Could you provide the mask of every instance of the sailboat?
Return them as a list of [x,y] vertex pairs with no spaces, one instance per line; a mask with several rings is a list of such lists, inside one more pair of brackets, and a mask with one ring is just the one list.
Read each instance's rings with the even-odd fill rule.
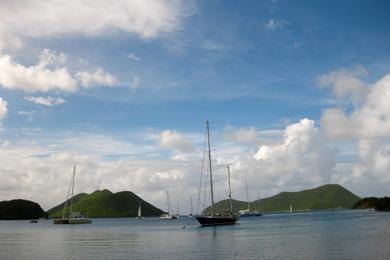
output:
[[142,218],[141,207],[141,203],[139,203],[138,211],[137,215],[137,219],[142,219],[143,217]]
[[170,214],[170,206],[169,195],[168,191],[166,191],[167,199],[168,212],[167,213],[163,213],[159,218],[161,220],[167,220],[176,219],[176,215],[174,214]]
[[211,208],[211,213],[209,214],[197,215],[196,218],[201,225],[204,226],[227,225],[231,225],[236,223],[239,218],[239,216],[233,213],[231,197],[230,176],[230,168],[228,167],[229,194],[230,202],[230,212],[222,213],[224,212],[216,212],[216,209],[214,201],[212,170],[211,152],[210,143],[210,136],[209,123],[210,122],[206,121],[206,131],[207,139],[209,168],[210,184]]
[[191,203],[190,202],[191,206],[191,211],[189,215],[188,216],[189,218],[193,218],[193,207],[192,196],[190,201]]
[[[70,186],[69,187],[65,203],[64,204],[63,213],[62,218],[58,219],[54,219],[53,222],[55,224],[89,224],[93,222],[88,218],[83,215],[79,212],[73,212],[73,205],[74,187],[75,181],[76,167],[74,164],[74,168]],[[66,210],[69,196],[69,192],[71,188],[70,203],[70,209],[69,214],[70,215],[66,216]]]
[[260,216],[263,214],[257,210],[255,211],[251,211],[249,197],[248,189],[247,184],[247,180],[245,180],[246,193],[247,197],[247,209],[243,210],[239,210],[240,217],[255,217]]

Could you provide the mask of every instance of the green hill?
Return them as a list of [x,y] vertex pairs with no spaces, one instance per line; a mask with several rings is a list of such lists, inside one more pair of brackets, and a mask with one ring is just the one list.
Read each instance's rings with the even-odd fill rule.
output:
[[[289,211],[290,203],[295,211],[329,209],[344,208],[352,208],[355,203],[360,200],[360,198],[341,186],[336,184],[327,184],[314,189],[305,190],[298,192],[283,192],[268,198],[260,199],[260,207],[262,212],[278,212]],[[230,208],[228,199],[215,203],[216,208],[223,211],[227,211]],[[233,200],[233,207],[234,211],[247,208],[247,202],[243,201]],[[257,200],[249,203],[252,210],[258,208],[259,201]],[[210,212],[211,208],[209,207],[204,210],[206,212]]]
[[353,209],[361,209],[374,208],[379,211],[390,211],[390,197],[377,198],[375,197],[367,197],[369,198],[364,198],[358,201],[353,207]]
[[[146,217],[151,216],[159,216],[163,212],[149,203],[143,200],[132,192],[126,191],[115,193],[105,189],[106,190],[98,190],[90,194],[81,193],[73,197],[73,211],[77,211],[94,218],[123,217],[136,217],[137,215],[139,203],[141,204],[142,211],[142,215]],[[63,207],[65,202],[49,210],[48,213],[50,218],[57,218],[62,216]],[[69,201],[66,211],[69,212]]]
[[46,218],[47,216],[46,212],[42,209],[40,205],[32,201],[19,199],[7,201],[0,201],[0,220],[18,220],[33,219]]

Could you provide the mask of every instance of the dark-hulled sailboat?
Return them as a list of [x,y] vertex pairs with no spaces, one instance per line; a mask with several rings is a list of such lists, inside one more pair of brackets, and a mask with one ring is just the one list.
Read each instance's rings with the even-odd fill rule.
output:
[[229,192],[230,206],[230,212],[216,212],[214,201],[213,187],[212,170],[211,152],[210,143],[210,136],[209,123],[207,120],[206,125],[207,142],[208,150],[209,171],[210,181],[210,185],[211,207],[211,214],[205,214],[196,216],[196,218],[201,225],[204,226],[227,225],[231,225],[236,223],[240,216],[233,214],[232,207],[231,195],[230,180],[230,168],[228,167]]

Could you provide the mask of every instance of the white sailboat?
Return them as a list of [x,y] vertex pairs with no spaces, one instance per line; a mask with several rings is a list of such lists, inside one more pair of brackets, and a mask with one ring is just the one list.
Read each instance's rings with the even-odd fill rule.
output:
[[[53,222],[55,224],[89,224],[93,222],[88,218],[83,215],[79,212],[73,212],[73,205],[74,189],[75,179],[76,167],[74,164],[74,168],[70,186],[69,187],[65,203],[64,204],[63,213],[62,218],[58,219],[54,219]],[[71,189],[70,200],[70,209],[68,217],[66,217],[66,212],[70,189]]]
[[158,218],[161,220],[167,220],[176,219],[176,218],[175,214],[172,213],[171,215],[170,210],[170,206],[169,195],[168,191],[166,191],[167,199],[168,212],[166,213],[160,214],[162,215]]
[[142,219],[143,217],[142,216],[141,207],[141,203],[139,203],[138,211],[137,215],[137,219]]
[[248,190],[247,184],[247,180],[245,180],[246,193],[247,197],[247,209],[243,210],[239,210],[240,217],[254,217],[263,215],[257,210],[253,211],[252,211],[250,207],[249,195]]

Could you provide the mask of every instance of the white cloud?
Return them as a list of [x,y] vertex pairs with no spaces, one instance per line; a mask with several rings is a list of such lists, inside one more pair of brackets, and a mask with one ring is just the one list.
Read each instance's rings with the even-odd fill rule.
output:
[[177,150],[183,152],[192,152],[194,151],[194,147],[190,139],[185,136],[182,134],[175,131],[169,130],[165,130],[160,134],[160,138],[159,142],[161,147],[167,149],[172,149]]
[[34,116],[36,113],[36,111],[34,110],[32,111],[18,111],[18,115],[26,116],[28,120],[28,121],[32,121]]
[[136,76],[133,76],[132,80],[131,81],[130,87],[134,90],[138,88],[140,85],[142,81],[140,77]]
[[8,104],[6,100],[5,100],[1,97],[0,98],[0,120],[5,118],[7,114],[8,108],[7,110],[7,106]]
[[96,69],[94,72],[86,72],[88,71],[77,72],[73,75],[65,66],[67,58],[66,54],[60,53],[58,54],[52,50],[44,49],[39,56],[38,62],[36,65],[26,66],[12,59],[12,57],[8,55],[0,55],[0,85],[7,89],[16,90],[20,90],[28,92],[48,92],[53,91],[72,92],[76,92],[80,85],[86,88],[90,88],[96,86],[113,86],[117,81],[115,77],[101,68]]
[[270,30],[273,31],[275,30],[284,28],[288,23],[287,21],[278,19],[270,19],[265,23],[265,27]]
[[[367,83],[364,92],[367,93],[363,98],[361,105],[356,107],[355,110],[348,114],[340,108],[334,108],[325,110],[321,119],[322,124],[327,134],[334,139],[343,138],[373,139],[390,137],[390,73],[369,87]],[[348,84],[344,86],[348,89]]]
[[67,34],[73,34],[89,36],[99,36],[111,31],[123,31],[135,34],[143,38],[150,38],[157,37],[164,33],[171,32],[177,29],[180,23],[180,19],[184,13],[183,6],[179,0],[118,0],[113,2],[88,0],[78,1],[73,0],[67,1],[53,0],[47,1],[31,0],[27,0],[22,3],[15,1],[0,1],[0,47],[8,47],[14,42],[20,42],[20,38],[32,37],[37,38],[48,37]]
[[358,66],[351,70],[343,69],[331,72],[325,75],[319,76],[318,82],[321,87],[329,87],[333,89],[335,94],[337,98],[352,97],[356,101],[358,101],[365,97],[367,89],[367,83],[358,78],[365,77],[368,73],[364,67]]
[[88,88],[95,86],[113,86],[117,81],[115,77],[105,71],[101,68],[99,68],[94,72],[93,73],[87,72],[80,72],[76,73],[76,77],[80,82],[83,87]]
[[[349,142],[355,145],[356,149],[356,160],[351,162],[348,169],[349,174],[343,173],[341,182],[363,189],[362,187],[372,194],[382,189],[390,184],[390,179],[388,173],[390,170],[390,109],[390,74],[385,75],[383,78],[372,84],[358,80],[338,80],[338,76],[345,77],[349,77],[348,73],[343,69],[340,73],[330,73],[325,79],[329,79],[335,88],[335,93],[338,98],[343,98],[348,95],[353,96],[359,95],[360,101],[352,110],[347,112],[340,108],[333,108],[325,110],[322,115],[321,123],[327,136],[339,142]],[[367,75],[366,70],[360,74]]]
[[256,144],[259,140],[258,141],[259,134],[258,130],[257,130],[253,127],[244,127],[236,130],[232,129],[225,129],[225,135],[227,140],[230,140],[236,142],[247,144]]
[[52,107],[63,104],[66,102],[63,98],[59,97],[55,98],[56,97],[47,96],[49,97],[35,96],[26,96],[28,97],[24,97],[24,99],[30,102],[41,105],[46,106]]
[[0,85],[7,89],[22,90],[28,92],[46,92],[54,90],[69,92],[73,92],[77,90],[76,82],[67,69],[63,67],[57,67],[56,64],[64,62],[66,56],[63,53],[58,55],[54,52],[48,50],[44,50],[37,65],[29,66],[25,66],[12,59],[12,57],[8,55],[0,55]]
[[132,53],[128,53],[126,56],[130,59],[135,61],[139,61],[140,59],[138,56]]

